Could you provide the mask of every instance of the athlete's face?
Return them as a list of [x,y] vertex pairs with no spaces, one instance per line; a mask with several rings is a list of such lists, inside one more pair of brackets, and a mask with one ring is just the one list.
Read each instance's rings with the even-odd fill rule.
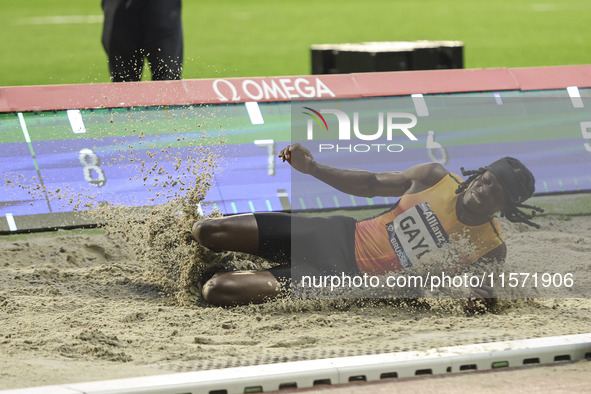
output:
[[462,197],[464,206],[473,212],[485,215],[491,215],[506,208],[508,204],[507,198],[503,187],[493,173],[487,171],[476,178],[468,187]]

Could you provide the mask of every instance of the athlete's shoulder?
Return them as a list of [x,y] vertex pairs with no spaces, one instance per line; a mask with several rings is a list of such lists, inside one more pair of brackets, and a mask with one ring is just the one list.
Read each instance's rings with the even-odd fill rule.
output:
[[441,164],[433,162],[425,163],[413,166],[414,167],[409,168],[407,175],[412,181],[418,182],[426,186],[432,186],[436,184],[449,174],[449,171],[444,168]]

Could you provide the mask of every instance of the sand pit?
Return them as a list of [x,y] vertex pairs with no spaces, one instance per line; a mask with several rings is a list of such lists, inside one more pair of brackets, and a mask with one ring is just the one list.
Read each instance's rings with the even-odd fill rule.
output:
[[[224,309],[203,305],[190,286],[182,302],[169,294],[157,272],[125,245],[106,236],[101,229],[64,231],[0,237],[0,385],[2,389],[106,379],[286,361],[420,349],[478,342],[583,333],[591,331],[591,301],[587,299],[548,299],[504,300],[494,313],[466,316],[458,301],[430,301],[413,305],[395,302],[364,302],[329,300],[283,300],[263,305]],[[502,221],[509,251],[508,263],[518,266],[523,262],[549,265],[549,259],[559,259],[566,270],[577,267],[577,273],[588,275],[591,264],[591,218],[587,216],[559,218],[549,216],[538,219],[543,229],[535,230]]]

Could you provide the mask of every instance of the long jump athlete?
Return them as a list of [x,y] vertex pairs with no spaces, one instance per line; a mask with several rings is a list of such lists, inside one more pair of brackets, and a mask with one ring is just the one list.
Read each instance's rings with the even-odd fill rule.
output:
[[[461,171],[468,178],[463,180],[437,163],[420,164],[399,172],[385,172],[377,173],[353,169],[338,169],[317,163],[308,149],[297,143],[282,149],[278,156],[303,174],[308,174],[345,193],[363,197],[402,197],[392,208],[374,217],[359,221],[345,216],[316,217],[283,213],[258,213],[203,219],[193,224],[192,233],[195,240],[215,251],[232,251],[249,253],[281,264],[268,270],[224,272],[216,274],[203,285],[202,294],[209,303],[225,306],[260,303],[277,298],[283,294],[281,283],[292,278],[292,262],[309,275],[345,274],[350,275],[400,273],[414,264],[427,252],[459,237],[467,239],[471,247],[457,262],[458,269],[464,269],[474,263],[504,262],[507,250],[495,213],[499,212],[511,222],[521,222],[538,228],[531,220],[536,212],[526,213],[518,208],[542,210],[522,203],[534,194],[535,179],[530,171],[516,158],[504,157],[485,167],[472,171]],[[491,296],[487,288],[472,289],[477,297],[486,298]]]

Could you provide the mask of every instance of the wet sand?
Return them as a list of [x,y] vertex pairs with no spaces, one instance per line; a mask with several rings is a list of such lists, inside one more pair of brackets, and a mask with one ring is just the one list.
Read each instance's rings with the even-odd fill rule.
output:
[[[137,249],[142,243],[130,246],[123,243],[122,238],[93,229],[6,236],[0,238],[0,389],[119,378],[287,361],[411,350],[491,341],[586,333],[591,331],[591,301],[587,299],[552,299],[502,300],[495,312],[467,316],[458,300],[429,300],[418,303],[327,300],[281,300],[267,304],[223,309],[204,305],[185,276],[196,270],[179,267],[171,277],[162,270],[181,264],[162,254],[150,263],[148,245],[143,256]],[[543,229],[536,230],[501,220],[509,251],[507,262],[511,267],[554,266],[557,258],[566,273],[571,267],[580,275],[591,275],[591,217],[585,216],[559,218],[549,216],[537,219]],[[176,278],[182,285],[172,289],[170,281]]]

